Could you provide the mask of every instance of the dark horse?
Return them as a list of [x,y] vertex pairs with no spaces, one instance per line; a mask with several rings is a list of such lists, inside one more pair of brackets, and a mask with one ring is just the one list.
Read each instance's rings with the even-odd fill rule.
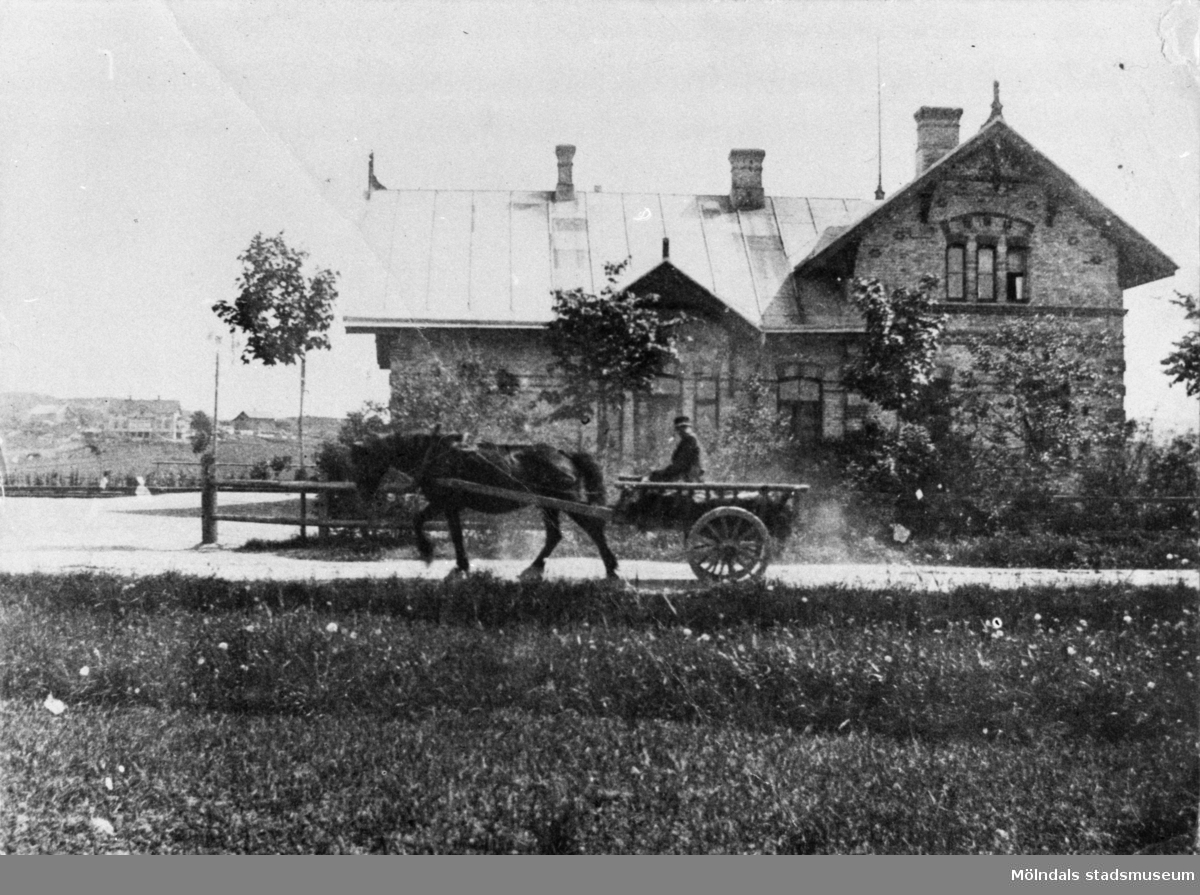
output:
[[[380,436],[352,447],[351,456],[357,488],[364,497],[372,498],[390,469],[408,476],[428,502],[414,520],[419,556],[428,563],[432,560],[433,547],[422,527],[435,515],[444,514],[456,552],[457,570],[465,575],[470,569],[464,546],[460,512],[466,509],[492,514],[510,513],[530,503],[441,485],[438,480],[451,479],[538,496],[599,506],[605,506],[605,486],[601,469],[589,453],[568,453],[544,444],[510,448],[493,444],[464,449],[457,436],[430,434]],[[606,542],[604,518],[565,511],[596,543],[609,578],[618,578],[618,561]],[[546,559],[561,540],[560,510],[542,506],[547,538],[543,549],[523,573],[522,578],[541,577]]]

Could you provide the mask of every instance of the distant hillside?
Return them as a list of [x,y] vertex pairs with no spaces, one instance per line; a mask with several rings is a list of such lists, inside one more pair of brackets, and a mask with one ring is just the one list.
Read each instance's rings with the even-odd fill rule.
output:
[[66,403],[55,397],[39,393],[25,392],[5,392],[0,394],[0,419],[12,416],[24,417],[32,409],[40,405]]

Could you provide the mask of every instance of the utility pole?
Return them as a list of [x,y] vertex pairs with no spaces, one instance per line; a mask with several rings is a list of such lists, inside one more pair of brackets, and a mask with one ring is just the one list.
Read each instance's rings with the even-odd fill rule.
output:
[[202,535],[201,546],[217,544],[217,522],[215,516],[217,508],[216,468],[219,424],[218,419],[220,364],[220,348],[221,340],[219,336],[212,336],[216,343],[215,359],[213,416],[210,437],[210,449],[202,458],[202,507]]

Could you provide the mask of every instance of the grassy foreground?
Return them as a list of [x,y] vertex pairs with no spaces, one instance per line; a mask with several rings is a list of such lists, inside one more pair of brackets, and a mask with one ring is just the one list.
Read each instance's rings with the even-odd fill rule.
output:
[[1200,787],[1197,757],[1196,595],[1182,588],[992,591],[975,587],[950,595],[740,586],[682,595],[629,594],[594,584],[523,585],[479,577],[455,585],[391,581],[250,585],[201,579],[20,576],[0,578],[0,851],[279,852],[662,852],[1125,853],[1193,832]]

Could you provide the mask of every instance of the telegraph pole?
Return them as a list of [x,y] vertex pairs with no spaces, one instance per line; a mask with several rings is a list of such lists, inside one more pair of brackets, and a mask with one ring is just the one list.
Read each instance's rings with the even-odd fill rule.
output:
[[201,495],[202,523],[202,535],[201,546],[217,544],[217,522],[215,516],[217,508],[216,468],[219,424],[218,419],[220,363],[220,336],[214,336],[216,347],[215,356],[213,418],[211,427],[209,451],[202,456],[202,491]]

